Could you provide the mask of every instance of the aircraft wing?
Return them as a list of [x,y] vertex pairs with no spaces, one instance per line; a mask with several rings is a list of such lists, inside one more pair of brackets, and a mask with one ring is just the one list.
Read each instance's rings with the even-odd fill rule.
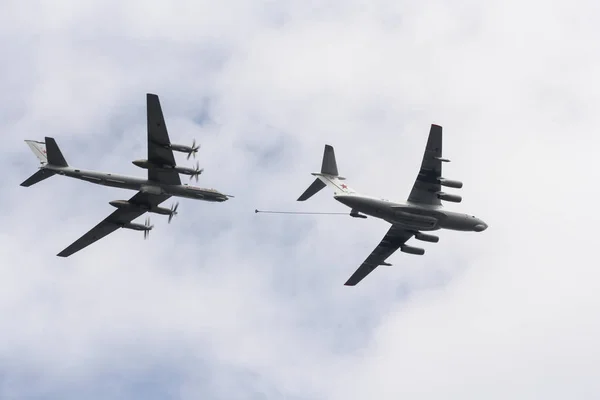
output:
[[349,279],[345,284],[347,286],[353,286],[357,284],[369,274],[377,267],[383,264],[388,257],[392,255],[395,251],[408,241],[414,234],[400,227],[392,225],[382,240],[379,244]]
[[442,175],[442,127],[432,123],[429,136],[419,172],[408,199],[408,202],[432,205],[441,205],[441,200],[437,197],[436,192],[441,192],[441,187],[439,179]]
[[[170,146],[170,141],[158,96],[154,94],[147,94],[147,120],[148,142],[148,162],[173,167],[177,164]],[[181,185],[180,175],[174,170],[154,169],[149,167],[148,172],[148,180],[171,185]]]
[[[118,229],[123,225],[132,221],[146,212],[146,209],[131,209],[119,208],[97,225],[72,244],[56,255],[63,257],[67,257],[79,251],[108,235]],[[157,205],[168,199],[170,195],[157,195],[139,192],[128,201],[131,203],[152,207]]]

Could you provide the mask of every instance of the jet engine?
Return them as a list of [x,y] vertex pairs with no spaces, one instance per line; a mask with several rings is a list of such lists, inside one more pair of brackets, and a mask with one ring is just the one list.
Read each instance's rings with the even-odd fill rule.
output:
[[447,187],[460,189],[463,185],[463,183],[459,181],[446,179],[444,178],[439,178],[438,180],[440,184],[441,185]]
[[462,201],[462,197],[458,195],[450,194],[442,192],[438,192],[437,195],[438,198],[442,200],[448,201],[450,202],[459,203]]
[[414,237],[418,240],[432,243],[436,243],[439,241],[439,237],[434,235],[417,232]]
[[400,248],[400,251],[410,254],[418,255],[422,255],[426,252],[425,251],[424,249],[406,245],[402,245]]

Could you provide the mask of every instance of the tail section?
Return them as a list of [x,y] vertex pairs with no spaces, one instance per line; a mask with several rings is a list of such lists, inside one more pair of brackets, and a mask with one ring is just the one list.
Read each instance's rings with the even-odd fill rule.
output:
[[321,174],[331,175],[332,176],[337,177],[338,175],[337,163],[336,162],[334,150],[331,145],[325,145],[324,153],[323,158],[321,170]]
[[51,169],[44,168],[47,166],[67,167],[68,165],[58,146],[53,138],[46,137],[44,142],[29,140],[25,141],[35,155],[39,160],[41,165],[40,169],[21,184],[21,186],[28,187],[52,176],[57,173]]
[[63,167],[67,167],[68,163],[61,152],[56,142],[53,138],[47,137],[45,139],[48,161],[48,163],[54,166]]
[[51,165],[61,167],[65,167],[69,166],[67,162],[54,139],[49,137],[46,137],[44,142],[35,141],[31,140],[24,140],[39,160],[42,165],[50,164]]
[[44,142],[40,142],[31,140],[25,140],[26,144],[29,146],[32,151],[36,156],[39,159],[40,163],[44,165],[48,163],[47,153],[46,149],[46,145]]
[[345,194],[356,193],[343,182],[342,181],[346,179],[339,176],[333,147],[330,145],[325,145],[321,170],[321,173],[313,173],[317,178],[296,201],[305,201],[327,186],[331,187],[334,191],[336,195],[344,193]]
[[48,178],[54,175],[55,173],[54,171],[46,169],[40,169],[21,184],[20,186],[27,187],[32,186],[32,185]]
[[297,200],[298,201],[304,201],[308,199],[321,190],[325,187],[326,187],[326,184],[322,182],[318,177],[306,190]]

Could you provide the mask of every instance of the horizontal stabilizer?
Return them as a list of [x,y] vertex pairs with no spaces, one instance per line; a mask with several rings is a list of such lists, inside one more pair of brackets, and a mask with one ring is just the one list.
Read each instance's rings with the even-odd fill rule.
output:
[[42,142],[31,140],[25,140],[26,143],[39,160],[41,164],[47,164],[48,162],[46,153],[46,147],[44,142]]
[[326,184],[322,182],[318,177],[306,190],[297,200],[298,201],[304,201],[308,199],[321,190],[326,186]]
[[320,173],[338,177],[338,171],[333,147],[330,145],[325,145],[321,171]]
[[46,169],[40,169],[21,184],[21,186],[26,187],[28,187],[52,176],[55,174],[54,172]]
[[60,167],[67,167],[68,164],[60,150],[56,142],[53,138],[47,137],[46,136],[45,140],[48,162],[49,164]]

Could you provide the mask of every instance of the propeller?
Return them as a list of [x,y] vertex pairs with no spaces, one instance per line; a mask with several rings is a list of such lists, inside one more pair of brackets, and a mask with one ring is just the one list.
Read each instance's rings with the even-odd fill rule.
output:
[[170,223],[173,217],[178,214],[177,211],[177,209],[179,204],[178,202],[171,206],[171,212],[169,215],[168,219],[168,223]]
[[196,141],[194,138],[192,144],[191,149],[188,153],[187,158],[188,161],[191,155],[192,157],[192,154],[195,160],[196,154],[197,153],[200,146],[201,145],[196,146]]
[[152,228],[153,230],[153,225],[150,225],[150,219],[148,216],[145,221],[144,238],[145,239],[147,239],[149,236],[149,232]]
[[200,169],[199,165],[199,161],[198,163],[197,161],[195,170],[190,174],[190,180],[195,177],[196,181],[197,183],[199,175],[203,172],[203,169]]

